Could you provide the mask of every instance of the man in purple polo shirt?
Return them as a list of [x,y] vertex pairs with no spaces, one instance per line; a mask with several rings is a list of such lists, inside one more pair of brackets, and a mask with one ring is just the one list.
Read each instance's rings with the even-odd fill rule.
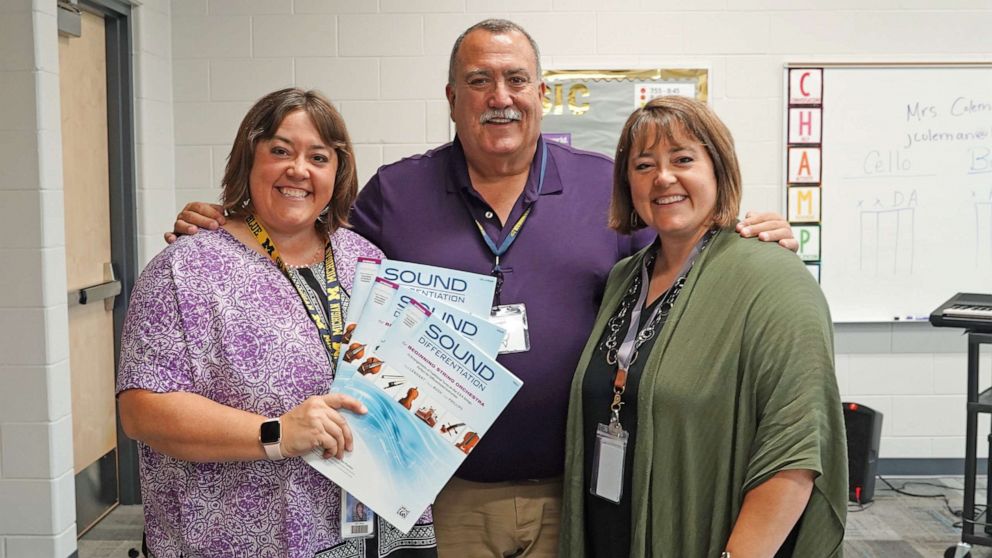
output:
[[[498,360],[522,379],[525,384],[434,503],[434,517],[441,556],[556,556],[568,393],[572,374],[593,322],[610,268],[647,243],[650,238],[621,236],[606,227],[612,177],[611,159],[540,139],[542,84],[537,44],[522,28],[506,20],[487,20],[471,27],[454,42],[446,91],[457,132],[454,142],[381,168],[360,193],[351,217],[355,230],[379,246],[388,257],[498,276],[501,280],[494,307],[505,316],[526,315],[529,344],[519,344]],[[789,227],[777,214],[764,214],[744,220],[741,233],[797,248]],[[209,204],[193,203],[178,215],[175,231],[186,235],[200,226],[214,228],[223,217]]]

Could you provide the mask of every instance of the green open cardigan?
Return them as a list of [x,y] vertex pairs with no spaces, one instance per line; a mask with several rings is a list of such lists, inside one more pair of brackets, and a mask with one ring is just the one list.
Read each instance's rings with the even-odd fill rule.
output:
[[[844,423],[834,371],[832,326],[823,293],[797,256],[775,245],[739,237],[732,229],[720,230],[697,260],[666,323],[647,358],[638,393],[638,426],[636,448],[626,456],[634,461],[632,495],[632,558],[718,557],[727,542],[747,491],[784,469],[810,469],[817,473],[811,498],[800,521],[794,556],[805,558],[841,556],[847,497],[847,461]],[[596,426],[583,423],[582,383],[590,359],[603,357],[594,347],[641,264],[646,249],[618,263],[611,273],[597,320],[574,377],[568,418],[560,556],[571,558],[586,557],[585,531],[597,526],[584,524],[585,482],[583,432]]]

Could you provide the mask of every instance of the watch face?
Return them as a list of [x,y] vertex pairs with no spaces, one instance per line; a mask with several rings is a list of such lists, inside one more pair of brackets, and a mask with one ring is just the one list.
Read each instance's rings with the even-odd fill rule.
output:
[[260,439],[262,444],[272,444],[280,441],[280,436],[281,430],[279,420],[271,420],[271,421],[262,422],[260,430]]

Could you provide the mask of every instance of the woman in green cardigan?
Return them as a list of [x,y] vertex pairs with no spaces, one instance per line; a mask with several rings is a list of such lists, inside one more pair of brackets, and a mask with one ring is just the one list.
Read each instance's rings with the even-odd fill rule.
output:
[[733,233],[741,195],[740,173],[730,132],[705,104],[681,97],[663,97],[651,101],[628,118],[617,148],[610,226],[624,234],[650,226],[660,237],[653,245],[616,265],[611,274],[597,320],[573,380],[569,413],[561,552],[562,557],[828,557],[841,556],[847,493],[846,432],[834,373],[832,328],[827,305],[819,288],[800,260],[786,250]]

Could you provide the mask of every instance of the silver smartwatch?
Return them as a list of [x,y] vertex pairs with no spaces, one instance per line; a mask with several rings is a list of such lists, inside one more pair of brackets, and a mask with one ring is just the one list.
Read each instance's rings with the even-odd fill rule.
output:
[[268,459],[271,460],[281,460],[285,458],[280,449],[281,436],[281,423],[279,418],[273,418],[265,421],[261,424],[259,438]]

